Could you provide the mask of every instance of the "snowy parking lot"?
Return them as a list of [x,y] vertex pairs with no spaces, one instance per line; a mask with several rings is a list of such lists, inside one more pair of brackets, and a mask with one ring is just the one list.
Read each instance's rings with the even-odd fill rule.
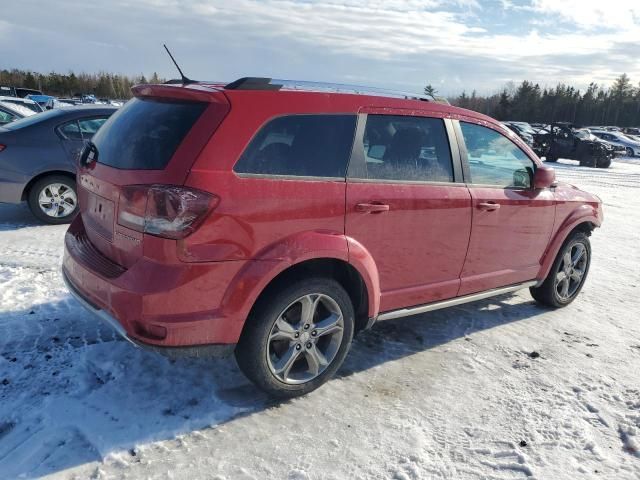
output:
[[393,478],[398,480],[443,478],[640,479],[640,161],[621,159],[605,170],[578,167],[576,161],[557,164],[557,177],[599,195],[604,202],[605,222],[592,236],[593,258],[589,279],[577,300],[565,309],[553,311],[536,305],[526,291],[413,317],[385,322],[356,338],[346,362],[335,379],[309,396],[277,404],[249,385],[232,360],[172,360],[134,347],[100,324],[67,294],[59,271],[65,226],[39,226],[24,206],[0,205],[0,478],[59,478],[308,479]]

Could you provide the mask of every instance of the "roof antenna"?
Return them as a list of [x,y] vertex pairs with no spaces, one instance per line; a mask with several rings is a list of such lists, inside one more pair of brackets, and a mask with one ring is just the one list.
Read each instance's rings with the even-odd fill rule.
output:
[[167,44],[163,44],[164,47],[181,76],[182,84],[185,85],[196,83],[196,81],[192,80],[185,76],[174,58],[170,51],[166,45]]

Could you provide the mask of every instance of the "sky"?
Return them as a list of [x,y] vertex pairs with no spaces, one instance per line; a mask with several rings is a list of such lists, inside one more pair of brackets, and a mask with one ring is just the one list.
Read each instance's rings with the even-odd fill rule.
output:
[[508,83],[530,80],[549,87],[561,81],[583,88],[592,81],[609,86],[620,73],[627,73],[636,85],[640,80],[640,1],[636,0],[328,0],[108,0],[57,0],[53,2],[22,0],[0,10],[0,68],[20,68],[43,72],[100,72],[149,75],[155,72],[168,79],[177,75],[161,44],[167,43],[188,77],[200,80],[230,81],[245,76],[255,76],[359,84],[418,92],[429,82],[444,96],[463,92],[494,93]]

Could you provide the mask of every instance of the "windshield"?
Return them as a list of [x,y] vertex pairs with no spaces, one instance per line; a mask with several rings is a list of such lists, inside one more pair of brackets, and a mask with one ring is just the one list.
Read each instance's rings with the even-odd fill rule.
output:
[[30,126],[42,122],[60,115],[65,112],[58,110],[51,110],[44,112],[21,119],[4,126],[4,128],[11,130],[16,130]]
[[164,169],[184,138],[206,108],[206,103],[134,98],[128,102],[104,124],[93,138],[93,142],[98,150],[98,162],[115,168],[149,170]]

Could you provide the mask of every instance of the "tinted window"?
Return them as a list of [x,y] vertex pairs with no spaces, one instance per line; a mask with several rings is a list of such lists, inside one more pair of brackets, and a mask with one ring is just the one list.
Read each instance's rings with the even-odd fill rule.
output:
[[206,107],[206,103],[163,101],[136,98],[128,102],[107,120],[92,139],[98,150],[98,162],[118,169],[164,169],[180,144]]
[[327,177],[345,177],[355,131],[356,115],[293,115],[273,119],[263,127],[251,142],[233,169],[239,173]]
[[60,130],[67,139],[72,140],[83,140],[79,125],[77,120],[67,123],[60,127]]
[[479,125],[461,122],[461,128],[467,150],[472,183],[477,184],[494,185],[506,187],[515,187],[530,188],[534,165],[527,155],[516,145],[506,137],[494,130]]
[[446,132],[443,120],[434,118],[381,115],[368,115],[364,136],[365,172],[361,172],[356,176],[372,179],[384,179],[388,180],[452,182],[454,180],[451,155]]

